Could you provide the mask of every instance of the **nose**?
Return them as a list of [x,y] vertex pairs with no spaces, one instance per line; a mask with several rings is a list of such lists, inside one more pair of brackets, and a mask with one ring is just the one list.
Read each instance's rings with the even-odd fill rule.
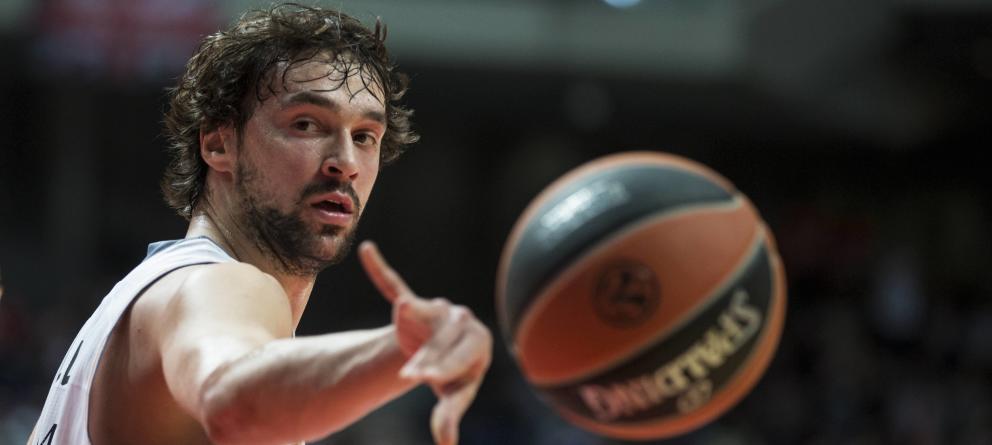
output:
[[356,146],[349,140],[336,144],[325,157],[321,166],[321,172],[327,176],[339,179],[352,181],[357,178],[359,171],[358,163],[356,157]]

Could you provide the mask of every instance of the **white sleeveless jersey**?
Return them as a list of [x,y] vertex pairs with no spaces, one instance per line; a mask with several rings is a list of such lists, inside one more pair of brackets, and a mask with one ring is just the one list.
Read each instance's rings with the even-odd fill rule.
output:
[[208,238],[194,238],[175,241],[166,241],[150,244],[146,258],[110,291],[76,336],[58,370],[44,406],[35,433],[33,445],[91,445],[88,430],[88,413],[90,389],[101,356],[106,343],[118,321],[137,296],[165,274],[180,268],[192,265],[236,261]]

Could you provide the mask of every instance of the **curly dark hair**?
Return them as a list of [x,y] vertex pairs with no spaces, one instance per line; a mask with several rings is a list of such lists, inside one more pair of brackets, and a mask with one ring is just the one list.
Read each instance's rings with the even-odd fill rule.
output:
[[[378,18],[372,31],[356,19],[341,12],[291,3],[275,5],[267,10],[253,10],[246,13],[229,28],[206,37],[190,60],[176,87],[168,89],[169,103],[164,119],[171,161],[165,172],[161,185],[166,202],[182,216],[189,219],[196,204],[203,194],[207,167],[200,154],[199,135],[201,130],[209,131],[232,123],[240,134],[258,104],[265,99],[263,92],[273,93],[274,82],[279,78],[285,83],[285,72],[295,64],[305,62],[322,53],[329,53],[337,63],[346,64],[338,71],[345,74],[357,72],[372,74],[361,77],[382,92],[388,126],[381,142],[381,160],[384,165],[400,156],[405,147],[418,139],[409,122],[413,111],[398,104],[408,87],[408,77],[395,71],[384,44],[387,30]],[[281,66],[282,76],[276,75]]]

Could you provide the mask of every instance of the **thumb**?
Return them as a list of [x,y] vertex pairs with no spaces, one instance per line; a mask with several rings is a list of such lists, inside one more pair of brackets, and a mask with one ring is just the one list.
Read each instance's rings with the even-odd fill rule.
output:
[[431,412],[431,435],[434,436],[434,443],[437,445],[456,445],[458,442],[458,423],[460,419],[456,416],[452,415],[451,400],[443,397],[439,399]]
[[447,409],[443,405],[447,403],[442,398],[435,406],[432,411],[431,422],[431,431],[436,445],[456,445],[458,441],[458,426],[457,419],[452,419]]
[[457,445],[459,437],[459,422],[473,400],[481,382],[477,381],[470,381],[444,387],[435,387],[435,392],[438,396],[438,401],[432,411],[431,422],[431,431],[437,445]]

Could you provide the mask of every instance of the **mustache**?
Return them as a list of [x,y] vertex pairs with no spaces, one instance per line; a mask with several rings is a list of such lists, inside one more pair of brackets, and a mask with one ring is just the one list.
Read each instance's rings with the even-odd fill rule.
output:
[[300,203],[304,202],[307,198],[314,195],[332,192],[339,192],[346,195],[351,199],[355,215],[360,214],[362,206],[358,196],[350,182],[345,182],[334,180],[328,181],[324,181],[312,183],[306,186],[301,193]]

